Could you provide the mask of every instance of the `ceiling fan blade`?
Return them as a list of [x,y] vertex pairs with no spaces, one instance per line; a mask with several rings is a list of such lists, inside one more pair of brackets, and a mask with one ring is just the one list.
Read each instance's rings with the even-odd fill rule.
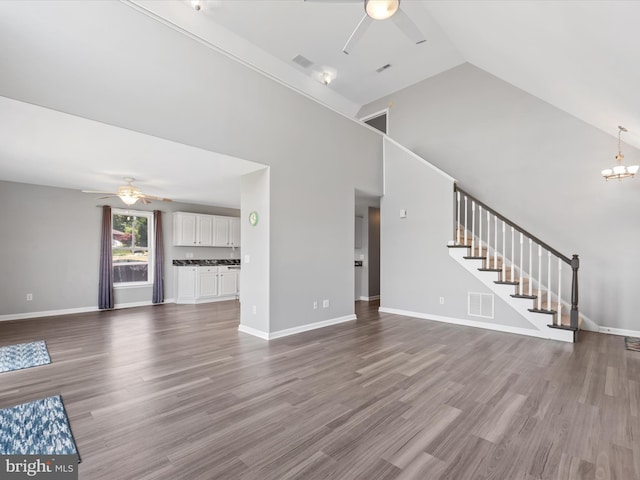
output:
[[83,190],[80,192],[85,193],[96,194],[100,194],[117,195],[116,193],[103,191],[87,190]]
[[[99,200],[103,199],[114,198],[118,196],[116,194],[112,194],[110,195],[96,198]],[[105,192],[99,192],[102,193],[107,193]]]
[[139,197],[138,197],[143,204],[148,204],[153,203],[150,200],[143,196]]
[[154,196],[150,195],[142,194],[137,196],[139,197],[138,198],[143,200],[154,200],[161,201],[170,202],[173,200],[172,199]]
[[364,34],[366,30],[373,20],[372,18],[365,14],[364,16],[350,36],[343,48],[343,52],[348,55],[357,42],[361,39]]
[[415,44],[420,44],[426,42],[426,39],[422,33],[417,26],[403,10],[399,9],[391,18],[398,28]]

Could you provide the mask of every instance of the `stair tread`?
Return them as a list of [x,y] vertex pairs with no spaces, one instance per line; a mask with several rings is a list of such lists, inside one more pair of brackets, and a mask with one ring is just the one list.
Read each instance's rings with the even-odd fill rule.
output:
[[471,248],[471,245],[447,245],[447,248]]
[[501,272],[502,270],[503,269],[489,268],[478,268],[479,271],[496,272]]
[[484,256],[465,256],[462,258],[467,259],[485,260],[486,260],[486,257]]
[[497,280],[499,281],[494,281],[495,284],[514,285],[518,285],[520,284],[516,281],[503,281]]
[[553,315],[557,313],[557,311],[553,310],[539,309],[533,308],[529,308],[528,311],[534,313],[551,314]]
[[525,295],[517,294],[516,294],[509,295],[514,298],[531,299],[537,299],[537,296],[535,295],[529,295],[523,294]]
[[579,329],[576,327],[572,327],[569,325],[562,325],[548,324],[547,326],[550,328],[560,329],[565,330],[576,331]]

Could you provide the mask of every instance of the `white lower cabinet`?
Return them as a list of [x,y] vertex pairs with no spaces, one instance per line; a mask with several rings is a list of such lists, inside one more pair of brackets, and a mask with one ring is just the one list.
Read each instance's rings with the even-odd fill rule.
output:
[[201,299],[215,297],[219,296],[218,291],[218,267],[197,267],[198,271],[198,297]]
[[175,291],[177,292],[176,303],[201,303],[234,299],[238,294],[238,271],[225,266],[195,266],[176,266],[177,272],[175,276],[176,280],[176,286]]

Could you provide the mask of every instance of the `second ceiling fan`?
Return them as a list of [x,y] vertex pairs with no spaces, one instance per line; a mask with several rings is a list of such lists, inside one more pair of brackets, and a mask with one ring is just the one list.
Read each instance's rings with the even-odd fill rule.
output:
[[[398,28],[415,44],[420,44],[426,42],[426,39],[418,27],[400,7],[400,0],[364,0],[364,3],[365,14],[351,34],[343,48],[344,54],[349,54],[353,48],[360,40],[373,20],[382,20],[391,19]],[[356,1],[363,1],[363,0],[353,0]]]

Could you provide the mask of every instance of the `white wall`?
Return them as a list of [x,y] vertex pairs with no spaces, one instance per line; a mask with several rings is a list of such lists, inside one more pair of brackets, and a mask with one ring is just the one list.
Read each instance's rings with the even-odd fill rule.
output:
[[[640,223],[634,220],[640,208],[640,178],[606,183],[599,174],[600,170],[613,164],[617,148],[617,125],[611,125],[611,136],[469,64],[465,64],[365,106],[359,116],[382,109],[393,102],[389,115],[389,128],[394,139],[457,179],[464,189],[569,257],[575,253],[580,255],[580,310],[597,324],[620,329],[638,330],[636,302],[640,264],[634,241],[640,234]],[[627,164],[640,164],[640,151],[623,144]],[[441,272],[424,272],[440,278]]]
[[[241,328],[247,327],[251,333],[266,337],[271,330],[270,325],[270,191],[269,167],[265,169],[242,176],[241,211],[241,235],[243,250],[240,291],[241,307]],[[249,223],[249,214],[255,211],[258,215],[258,223],[254,226]]]
[[[453,227],[452,195],[453,182],[390,142],[385,139],[385,194],[381,200],[381,308],[474,322],[495,324],[518,328],[535,329],[532,325],[499,298],[495,297],[495,310],[493,320],[469,315],[467,311],[467,292],[492,293],[485,286],[450,257],[447,247]],[[400,209],[407,209],[407,218],[400,218]],[[440,297],[444,298],[444,304],[440,304]]]
[[[72,190],[0,181],[0,223],[4,226],[0,246],[0,316],[74,309],[89,309],[97,306],[101,225],[102,210],[95,205],[107,204],[117,208],[125,207],[119,199],[96,200],[95,196]],[[199,247],[172,247],[172,212],[177,211],[238,216],[239,210],[186,204],[154,202],[148,205],[135,205],[130,209],[149,211],[156,209],[163,211],[163,236],[165,251],[165,299],[174,298],[174,281],[173,259],[184,259],[187,251],[194,253],[194,258],[239,258],[239,249]],[[151,302],[152,288],[148,286],[115,289],[115,304]],[[33,293],[33,301],[26,301],[26,293]]]

